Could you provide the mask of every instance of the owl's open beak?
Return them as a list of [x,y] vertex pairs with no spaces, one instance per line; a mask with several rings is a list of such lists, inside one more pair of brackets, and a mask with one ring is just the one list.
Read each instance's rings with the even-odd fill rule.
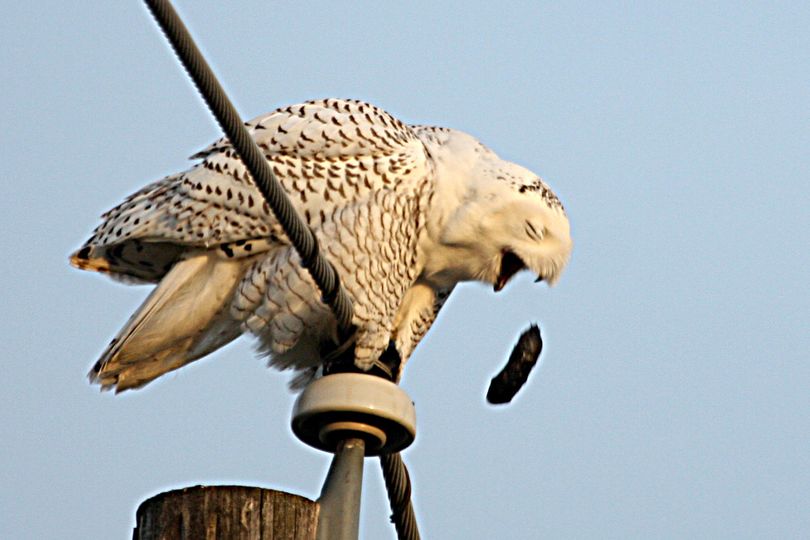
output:
[[515,253],[510,250],[507,250],[503,252],[500,271],[493,288],[495,292],[499,292],[517,272],[526,268],[525,263]]

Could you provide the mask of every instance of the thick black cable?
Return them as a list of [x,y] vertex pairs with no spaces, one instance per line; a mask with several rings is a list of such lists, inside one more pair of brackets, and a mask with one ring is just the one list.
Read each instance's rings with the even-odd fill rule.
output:
[[320,254],[317,240],[312,232],[299,217],[262,153],[245,128],[238,114],[170,2],[166,0],[144,0],[171,44],[174,50],[228,139],[238,153],[260,191],[273,211],[280,224],[301,258],[303,267],[308,271],[321,291],[323,300],[335,313],[342,340],[351,334],[352,307],[350,300],[341,286],[338,275],[331,263]]
[[399,540],[419,540],[420,536],[411,500],[411,483],[407,469],[399,453],[379,455],[387,492],[392,513],[391,518],[396,530]]
[[[345,338],[351,334],[352,304],[340,284],[339,275],[329,261],[320,254],[317,239],[309,228],[303,223],[255,142],[250,136],[236,111],[178,15],[168,0],[144,0],[217,121],[250,173],[254,181],[301,258],[302,264],[308,271],[321,291],[323,300],[332,310],[336,317],[341,336]],[[407,469],[399,453],[381,456],[381,465],[392,509],[392,518],[400,540],[418,540],[419,536],[412,506],[410,502],[411,486]]]

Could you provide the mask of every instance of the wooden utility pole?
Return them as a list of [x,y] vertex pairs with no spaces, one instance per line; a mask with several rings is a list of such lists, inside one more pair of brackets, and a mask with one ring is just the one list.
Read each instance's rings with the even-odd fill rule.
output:
[[197,486],[162,493],[144,501],[137,510],[137,525],[133,532],[133,540],[217,540],[224,539],[255,540],[315,540],[318,517],[318,504],[304,497],[276,490],[239,486]]

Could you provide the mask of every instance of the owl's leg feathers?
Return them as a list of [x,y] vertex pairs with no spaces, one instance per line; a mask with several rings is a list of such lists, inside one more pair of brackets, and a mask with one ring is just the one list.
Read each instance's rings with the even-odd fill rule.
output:
[[443,304],[453,289],[435,289],[425,281],[418,279],[406,293],[394,322],[394,344],[388,348],[398,353],[400,360],[397,370],[397,382],[401,377],[404,366],[415,348],[430,328]]

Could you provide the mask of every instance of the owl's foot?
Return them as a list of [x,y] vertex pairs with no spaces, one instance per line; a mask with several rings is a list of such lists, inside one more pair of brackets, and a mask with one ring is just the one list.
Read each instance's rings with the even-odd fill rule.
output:
[[354,345],[353,340],[328,354],[324,358],[323,374],[327,375],[335,373],[364,373],[374,375],[395,382],[398,380],[399,372],[401,364],[401,359],[396,349],[393,341],[389,341],[388,347],[374,363],[369,370],[363,370],[355,365]]
[[397,350],[393,341],[389,339],[389,344],[386,350],[381,354],[379,358],[374,364],[370,372],[382,376],[380,373],[375,373],[375,370],[379,370],[385,374],[384,377],[393,382],[398,382],[402,363],[401,358]]

